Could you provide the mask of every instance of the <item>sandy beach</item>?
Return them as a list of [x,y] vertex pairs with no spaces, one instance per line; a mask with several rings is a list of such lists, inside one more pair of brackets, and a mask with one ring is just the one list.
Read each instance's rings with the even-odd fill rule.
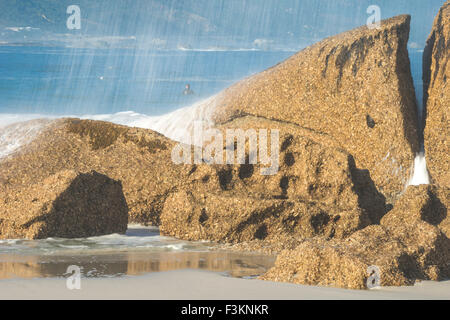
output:
[[126,276],[118,278],[81,278],[81,290],[67,290],[65,278],[17,279],[0,280],[0,299],[125,299],[212,300],[216,299],[223,300],[257,300],[261,299],[280,300],[347,299],[375,300],[382,299],[406,300],[417,299],[450,299],[450,281],[438,282],[425,281],[417,284],[413,287],[385,287],[380,289],[364,290],[350,290],[269,282],[253,279],[243,279],[227,277],[219,273],[195,270],[179,270],[175,271],[160,272],[139,276]]

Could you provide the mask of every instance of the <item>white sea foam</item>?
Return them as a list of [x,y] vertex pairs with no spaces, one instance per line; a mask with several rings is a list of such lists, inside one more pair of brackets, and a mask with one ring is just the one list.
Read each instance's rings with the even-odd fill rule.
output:
[[27,26],[29,27],[5,27],[4,30],[16,32],[25,31],[40,30],[40,28],[35,28],[31,27]]
[[0,114],[0,129],[12,124],[20,122],[23,122],[35,119],[49,119],[56,118],[56,116],[50,116],[42,114]]
[[152,250],[155,252],[200,251],[208,251],[212,244],[203,242],[189,242],[168,237],[160,236],[158,227],[148,227],[137,225],[129,225],[126,234],[113,234],[95,237],[71,239],[53,238],[38,240],[13,239],[5,240],[0,240],[0,254],[16,253],[27,254],[40,254],[51,255],[83,253],[104,253],[121,251],[140,250]]
[[115,113],[116,114],[90,115],[85,115],[80,118],[85,119],[100,120],[133,127],[145,128],[153,130],[162,134],[173,140],[185,143],[191,143],[191,135],[194,121],[202,121],[207,125],[212,125],[211,115],[215,107],[216,99],[216,95],[205,100],[198,102],[191,106],[179,109],[173,112],[159,116],[150,116],[141,114],[131,111]]
[[39,114],[0,114],[0,159],[12,153],[21,146],[31,141],[41,129],[46,121],[38,121],[28,122],[29,120],[40,119],[52,119],[64,117],[78,117],[82,119],[100,120],[132,127],[136,127],[154,130],[164,135],[173,140],[185,143],[194,143],[191,139],[194,121],[203,121],[207,126],[212,124],[211,117],[212,111],[215,107],[216,95],[205,100],[196,103],[192,105],[161,116],[150,116],[130,111],[121,112],[113,114],[103,114],[78,116],[74,115],[55,116],[51,116]]
[[408,184],[409,185],[416,185],[429,184],[429,175],[427,169],[426,163],[426,159],[424,153],[418,153],[414,161],[414,167],[413,174]]
[[186,46],[179,45],[178,47],[177,45],[177,50],[182,51],[204,52],[244,52],[261,51],[261,49],[257,48],[240,48],[220,47],[216,47],[196,48],[184,47]]
[[[48,122],[44,120],[40,121],[34,121],[22,123],[15,123],[8,125],[1,126],[1,123],[6,124],[9,119],[5,120],[1,118],[0,129],[0,159],[1,159],[9,155],[15,151],[20,147],[25,144],[31,141],[37,134],[45,125]],[[10,121],[14,119],[18,120],[20,118],[10,117],[9,120]]]

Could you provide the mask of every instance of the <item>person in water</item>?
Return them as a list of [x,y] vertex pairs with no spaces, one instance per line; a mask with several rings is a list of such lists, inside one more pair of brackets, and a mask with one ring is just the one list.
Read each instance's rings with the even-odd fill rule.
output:
[[190,84],[186,84],[185,89],[183,92],[184,95],[191,95],[195,93],[190,89]]

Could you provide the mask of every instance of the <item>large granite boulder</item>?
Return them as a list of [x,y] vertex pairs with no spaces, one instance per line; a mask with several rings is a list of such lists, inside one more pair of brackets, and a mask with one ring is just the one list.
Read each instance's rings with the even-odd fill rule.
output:
[[424,52],[423,61],[424,104],[425,116],[424,143],[428,168],[432,182],[442,187],[450,187],[450,163],[449,159],[450,149],[449,136],[450,138],[450,87],[448,81],[450,77],[450,1],[447,1],[440,10],[436,18]]
[[52,237],[70,238],[96,236],[114,233],[125,233],[128,221],[128,208],[123,193],[121,183],[97,172],[81,173],[69,170],[70,171],[62,171],[29,185],[7,185],[2,187],[0,191],[0,238],[5,239],[25,238],[32,239],[38,239]]
[[161,216],[161,229],[162,234],[190,240],[209,240],[230,243],[237,243],[258,240],[264,240],[276,246],[294,239],[303,239],[318,236],[329,238],[344,238],[371,223],[377,223],[386,211],[385,199],[376,189],[367,172],[356,168],[353,158],[344,150],[338,147],[329,136],[298,127],[299,126],[247,116],[236,119],[227,124],[227,130],[222,129],[223,137],[230,128],[253,129],[257,132],[263,128],[268,128],[268,136],[274,129],[279,131],[278,151],[279,165],[277,172],[270,175],[262,175],[260,170],[266,167],[261,163],[255,164],[249,163],[248,140],[246,147],[246,163],[234,165],[213,165],[201,164],[194,166],[184,173],[183,179],[189,181],[167,197]]
[[370,29],[366,26],[328,38],[301,51],[285,61],[261,73],[239,82],[221,93],[210,105],[211,119],[216,126],[226,126],[231,120],[247,115],[295,124],[305,129],[327,135],[354,157],[357,168],[368,170],[377,188],[385,195],[389,202],[393,202],[402,191],[410,176],[415,155],[419,150],[417,108],[407,49],[410,16],[399,16],[382,22],[380,29]]
[[380,286],[391,286],[412,285],[418,280],[444,280],[450,278],[450,239],[436,226],[442,221],[441,212],[436,210],[440,205],[438,201],[427,194],[430,190],[427,186],[421,187],[409,187],[404,197],[399,200],[394,208],[382,218],[381,225],[371,225],[342,240],[335,239],[328,241],[322,238],[311,239],[303,242],[295,249],[283,251],[278,257],[275,266],[261,277],[266,280],[292,282],[302,284],[331,286],[356,289],[363,289],[368,288],[368,278],[378,276]]
[[[121,181],[124,193],[129,209],[129,223],[159,224],[159,214],[165,199],[169,193],[180,181],[178,174],[183,166],[177,166],[171,160],[171,152],[175,143],[163,136],[150,130],[127,127],[99,121],[72,119],[58,119],[44,124],[39,132],[34,135],[32,139],[5,158],[0,160],[0,190],[12,186],[23,187],[40,182],[46,178],[63,170],[73,170],[81,172],[87,172],[94,170],[113,179]],[[19,127],[24,124],[14,124]]]

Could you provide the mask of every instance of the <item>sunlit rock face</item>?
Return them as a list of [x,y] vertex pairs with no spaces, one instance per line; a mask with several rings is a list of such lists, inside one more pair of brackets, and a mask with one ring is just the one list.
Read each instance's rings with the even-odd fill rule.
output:
[[445,209],[434,193],[434,189],[429,186],[410,186],[391,211],[382,218],[381,225],[373,225],[356,232],[346,239],[328,241],[318,238],[305,241],[296,248],[284,251],[278,256],[275,267],[268,271],[262,278],[267,280],[300,283],[298,284],[320,285],[356,289],[365,289],[370,288],[370,275],[369,268],[375,266],[378,270],[378,286],[395,286],[412,285],[418,280],[445,280],[450,276],[450,240],[442,231]]
[[[124,195],[129,208],[129,223],[159,224],[159,214],[165,199],[171,189],[181,182],[178,173],[182,166],[176,165],[171,161],[171,150],[176,143],[153,131],[128,127],[100,121],[72,119],[61,119],[48,122],[33,139],[16,150],[5,158],[0,160],[0,191],[12,187],[22,188],[35,184],[63,170],[74,170],[78,172],[89,172],[94,170],[122,183]],[[31,121],[41,123],[40,119]],[[16,124],[20,126],[25,124]]]
[[407,49],[410,16],[399,16],[382,22],[380,29],[370,29],[366,26],[328,38],[302,51],[285,61],[259,74],[244,80],[226,90],[217,97],[215,112],[212,117],[216,124],[226,125],[230,120],[245,115],[250,115],[287,122],[331,136],[341,147],[354,156],[358,168],[368,170],[375,184],[390,202],[394,200],[403,190],[410,176],[415,154],[419,150],[417,122],[417,108]]
[[195,165],[184,177],[188,182],[167,198],[162,212],[160,229],[163,234],[190,240],[212,240],[226,243],[257,242],[264,242],[263,246],[270,246],[276,249],[285,246],[289,243],[312,237],[319,236],[329,239],[336,238],[344,238],[372,223],[378,223],[386,210],[384,197],[378,192],[366,171],[355,168],[353,157],[333,142],[328,135],[316,133],[290,124],[247,116],[226,123],[228,128],[254,129],[267,128],[279,131],[279,169],[272,175],[261,175],[260,170],[266,166],[259,163],[236,165]]
[[7,239],[27,238],[32,239],[41,239],[51,237],[71,238],[97,236],[114,233],[125,233],[128,221],[128,208],[123,193],[121,183],[95,171],[84,173],[69,170],[61,171],[42,180],[38,180],[28,185],[17,185],[5,184],[0,191],[0,238]]
[[449,61],[450,53],[450,3],[448,0],[440,10],[436,18],[424,52],[424,70],[423,74],[424,80],[424,102],[426,113],[425,117],[424,143],[427,161],[427,166],[433,183],[443,187],[450,187],[450,164],[449,160],[450,148],[449,140],[450,132],[449,122],[450,114],[450,87],[448,83],[448,78],[450,78],[450,65]]

